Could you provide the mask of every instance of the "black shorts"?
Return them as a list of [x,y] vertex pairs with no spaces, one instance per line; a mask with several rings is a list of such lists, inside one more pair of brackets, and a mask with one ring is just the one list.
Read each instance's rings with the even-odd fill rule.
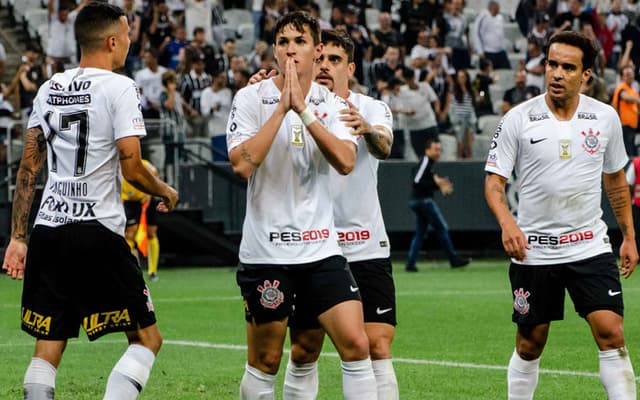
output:
[[305,328],[318,326],[317,317],[324,312],[337,304],[350,300],[360,300],[359,290],[343,256],[332,256],[319,261],[305,264],[293,265],[253,264],[239,264],[236,276],[244,300],[245,318],[248,322],[255,321],[256,324],[282,320],[287,318]]
[[354,278],[358,285],[363,304],[364,318],[364,322],[371,322],[386,323],[395,326],[397,322],[396,313],[395,288],[392,273],[392,266],[389,258],[350,262],[349,265]]
[[577,313],[584,318],[591,312],[599,310],[609,310],[623,316],[623,302],[621,284],[618,269],[615,258],[612,253],[606,253],[588,259],[564,264],[533,266],[512,263],[509,272],[514,303],[513,322],[525,325],[535,325],[563,319],[564,309],[565,288],[569,293]]
[[91,341],[111,332],[135,330],[153,325],[156,321],[149,291],[145,284],[142,273],[124,238],[116,234],[97,222],[86,222],[53,228],[39,225],[35,227],[31,236],[27,255],[22,300],[22,329],[36,338],[51,340],[64,340],[78,336],[80,324]]
[[[124,201],[123,203],[125,211],[126,221],[126,225],[130,226],[139,224],[141,216],[142,210],[142,203],[138,201]],[[158,212],[156,208],[159,203],[159,200],[152,198],[148,207],[146,211],[147,225],[156,226],[157,224],[157,220]]]

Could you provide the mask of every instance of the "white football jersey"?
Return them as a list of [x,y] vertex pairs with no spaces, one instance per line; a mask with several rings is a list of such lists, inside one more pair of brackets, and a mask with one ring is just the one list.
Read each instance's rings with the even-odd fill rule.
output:
[[601,173],[613,173],[623,169],[628,160],[623,143],[622,130],[618,115],[612,107],[581,94],[578,107],[570,121],[558,121],[548,107],[543,94],[527,101],[510,110],[498,125],[490,147],[485,170],[509,178],[514,170],[517,178],[519,198],[517,221],[531,247],[522,263],[532,265],[564,263],[588,258],[611,250],[606,225],[602,220],[601,197]]
[[[249,179],[247,191],[247,205],[239,256],[240,262],[252,264],[299,264],[317,261],[330,256],[341,254],[334,223],[330,183],[330,166],[296,112],[290,110],[279,129],[265,159]],[[227,126],[227,142],[229,151],[255,135],[269,119],[278,105],[281,93],[271,79],[241,89],[235,96]],[[312,83],[306,101],[310,109],[328,130],[342,140],[356,141],[339,117],[339,111],[347,107],[346,102],[316,83]]]
[[144,136],[146,132],[140,108],[140,99],[134,82],[129,78],[106,70],[91,68],[75,68],[55,75],[41,86],[34,101],[28,127],[41,126],[48,144],[47,155],[48,177],[35,224],[55,227],[75,222],[96,220],[117,234],[124,235],[125,217],[120,197],[122,179],[116,141],[126,136]]
[[[335,225],[338,232],[339,243],[346,258],[350,262],[382,258],[388,258],[390,254],[389,240],[385,228],[378,196],[377,185],[377,175],[379,160],[369,153],[365,139],[361,136],[357,136],[358,145],[356,163],[352,172],[346,176],[338,174],[335,170],[331,170],[331,188],[333,192]],[[392,132],[392,115],[388,106],[383,102],[361,94],[350,92],[349,101],[358,109],[360,113],[372,126],[377,125],[385,126]]]

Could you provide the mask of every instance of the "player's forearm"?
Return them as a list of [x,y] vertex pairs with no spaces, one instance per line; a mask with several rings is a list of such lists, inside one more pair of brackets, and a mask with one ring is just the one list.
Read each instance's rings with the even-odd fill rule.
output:
[[354,145],[331,134],[319,121],[315,121],[308,125],[307,128],[321,151],[325,158],[338,173],[342,175],[346,175],[351,172],[355,164],[356,154]]
[[380,126],[373,126],[371,132],[368,134],[363,135],[367,144],[368,151],[377,159],[383,160],[389,157],[391,151],[392,139],[391,134],[387,128]]
[[245,179],[250,177],[265,159],[276,135],[283,122],[286,113],[277,109],[258,132],[251,138],[243,142],[232,150],[229,155],[230,160],[235,174]]
[[506,179],[494,174],[488,174],[485,180],[485,198],[488,205],[502,229],[508,223],[514,222],[513,216],[509,210],[505,189]]
[[13,201],[12,212],[12,221],[11,238],[19,240],[26,240],[28,219],[35,192],[38,173],[46,158],[46,141],[43,133],[40,128],[32,128],[28,130],[25,140],[22,159],[16,177],[16,187]]
[[632,216],[631,205],[631,200],[625,175],[623,169],[615,174],[603,174],[603,182],[609,202],[621,232],[625,239],[635,239],[635,233]]

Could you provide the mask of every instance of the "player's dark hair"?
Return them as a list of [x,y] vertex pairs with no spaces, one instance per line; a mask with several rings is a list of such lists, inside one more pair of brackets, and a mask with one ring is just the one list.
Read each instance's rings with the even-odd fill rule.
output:
[[430,148],[433,143],[440,143],[440,138],[439,140],[438,136],[429,136],[425,141],[425,150]]
[[345,31],[341,30],[327,29],[322,31],[321,36],[321,40],[324,45],[330,44],[343,49],[347,55],[348,62],[350,63],[354,61],[354,43],[350,36]]
[[598,53],[595,45],[592,40],[581,33],[573,31],[564,31],[553,34],[549,40],[547,50],[547,59],[549,49],[553,43],[560,43],[579,48],[583,52],[582,63],[583,70],[592,69],[595,60]]
[[292,25],[297,32],[304,33],[304,25],[308,26],[309,32],[313,40],[313,45],[318,45],[320,42],[320,28],[317,19],[306,12],[302,11],[295,11],[286,14],[279,19],[278,20],[273,30],[274,36],[275,39],[278,34],[281,34],[284,28],[289,25]]
[[80,10],[76,18],[74,26],[76,40],[79,46],[83,50],[92,51],[100,48],[100,43],[112,30],[115,25],[119,24],[120,17],[125,16],[124,11],[119,7],[103,2],[91,2]]

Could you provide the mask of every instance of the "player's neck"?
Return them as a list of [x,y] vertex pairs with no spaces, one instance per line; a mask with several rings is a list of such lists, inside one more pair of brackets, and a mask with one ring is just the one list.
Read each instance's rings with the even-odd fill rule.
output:
[[110,71],[113,71],[113,66],[111,58],[107,57],[103,54],[95,53],[89,54],[83,53],[80,60],[79,67],[82,68],[93,68],[102,69]]
[[559,121],[566,121],[571,120],[577,109],[580,101],[580,96],[578,95],[572,97],[563,101],[551,99],[551,97],[547,94],[545,97],[545,101],[550,110]]
[[348,87],[349,86],[342,88],[334,88],[334,93],[338,96],[343,99],[348,99],[350,95],[350,91]]

